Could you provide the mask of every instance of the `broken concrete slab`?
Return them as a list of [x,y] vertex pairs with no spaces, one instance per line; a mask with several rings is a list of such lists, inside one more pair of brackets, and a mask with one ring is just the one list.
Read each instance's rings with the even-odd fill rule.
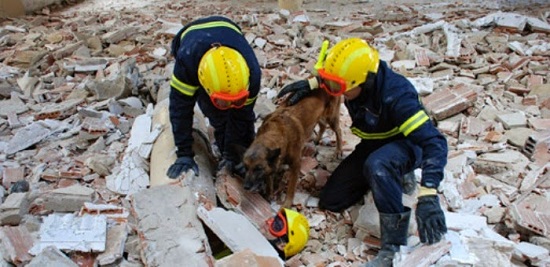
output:
[[107,228],[107,220],[105,215],[85,215],[78,217],[73,214],[65,214],[55,213],[47,216],[40,227],[39,239],[29,251],[32,255],[37,255],[49,246],[53,246],[61,250],[88,252],[105,252]]
[[32,267],[57,266],[60,267],[78,267],[79,265],[74,262],[66,255],[57,248],[52,246],[49,246],[40,253],[33,258],[31,262],[25,266]]
[[35,122],[23,128],[19,129],[13,137],[9,141],[5,150],[6,155],[13,154],[20,151],[25,149],[43,140],[51,134],[51,130],[46,127],[40,122]]
[[525,127],[527,124],[527,120],[525,114],[521,112],[513,112],[515,113],[510,113],[500,114],[496,116],[496,120],[502,123],[505,128],[505,129],[509,129],[521,127]]
[[0,103],[0,117],[4,117],[5,118],[10,114],[20,114],[27,111],[29,109],[19,97],[19,94],[15,93],[16,92],[11,92],[11,96],[10,99],[6,100],[1,100]]
[[84,186],[79,184],[76,184],[71,186],[63,188],[56,189],[42,196],[43,201],[44,209],[49,210],[56,212],[73,212],[80,211],[86,202],[92,202],[94,197],[95,190]]
[[240,214],[215,207],[209,210],[202,205],[197,208],[197,213],[199,217],[224,243],[231,251],[235,253],[243,251],[247,249],[258,255],[263,256],[276,258],[280,262],[279,266],[283,266],[284,262],[279,258],[278,253],[275,249],[262,234],[247,218]]
[[29,205],[27,197],[27,193],[13,193],[9,194],[5,201],[0,205],[0,225],[8,225],[17,226],[21,221],[24,215],[28,214]]
[[246,249],[241,251],[234,253],[219,260],[215,262],[215,267],[229,267],[240,266],[244,264],[248,267],[277,267],[281,266],[280,260],[273,257],[261,256],[249,249]]
[[196,214],[196,201],[193,193],[189,188],[178,185],[161,185],[145,189],[130,196],[132,210],[137,222],[137,229],[142,245],[142,260],[146,265],[163,266],[179,266],[184,258],[187,266],[210,266],[214,262],[207,238],[201,223]]
[[166,174],[168,169],[177,158],[175,145],[173,137],[172,129],[169,117],[169,100],[165,99],[157,104],[154,109],[152,119],[153,124],[161,126],[164,130],[158,137],[154,143],[152,149],[150,163],[150,182],[151,186],[155,186],[168,184],[174,182],[174,180],[169,178]]
[[105,251],[97,255],[96,261],[102,266],[112,264],[123,257],[125,243],[127,239],[128,234],[127,223],[111,225],[107,230],[106,245]]

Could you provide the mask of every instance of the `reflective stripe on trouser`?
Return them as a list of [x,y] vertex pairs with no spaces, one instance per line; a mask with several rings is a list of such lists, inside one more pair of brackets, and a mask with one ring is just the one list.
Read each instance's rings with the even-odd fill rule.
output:
[[324,209],[335,211],[341,211],[358,202],[370,188],[373,192],[374,201],[379,212],[388,213],[403,213],[402,196],[403,191],[401,186],[402,176],[420,166],[422,152],[420,148],[408,140],[404,139],[377,146],[371,142],[364,141],[357,145],[354,151],[342,161],[332,174],[321,192],[319,206]]

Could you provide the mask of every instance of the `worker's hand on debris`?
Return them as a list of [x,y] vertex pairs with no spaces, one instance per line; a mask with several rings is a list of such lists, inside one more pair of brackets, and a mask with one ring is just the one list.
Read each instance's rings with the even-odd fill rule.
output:
[[419,196],[416,210],[416,217],[418,228],[419,236],[422,243],[428,242],[430,244],[436,243],[440,241],[443,236],[447,231],[446,223],[444,214],[441,208],[439,203],[439,199],[437,195],[423,195]]
[[169,168],[167,172],[167,176],[170,178],[175,179],[179,177],[183,172],[187,172],[188,170],[192,169],[197,177],[199,174],[199,169],[197,164],[192,157],[186,156],[182,156],[184,157],[179,157]]
[[300,80],[287,85],[283,87],[281,91],[278,93],[277,98],[280,98],[290,93],[288,101],[288,105],[294,105],[306,96],[312,90],[319,88],[318,82],[316,77],[305,80]]

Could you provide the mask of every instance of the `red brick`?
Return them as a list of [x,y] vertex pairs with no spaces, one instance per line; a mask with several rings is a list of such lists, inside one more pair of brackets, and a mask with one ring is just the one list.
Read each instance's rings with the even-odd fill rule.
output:
[[425,51],[426,50],[420,49],[419,49],[415,51],[415,59],[418,66],[424,66],[429,67],[430,65],[430,60]]
[[[273,216],[273,213],[271,209],[270,203],[265,200],[260,194],[249,192],[243,189],[241,181],[238,179],[226,174],[218,174],[216,181],[216,187],[219,198],[228,202],[227,204],[234,205],[234,209],[239,211],[253,223],[259,229],[265,225],[266,220]],[[231,199],[237,200],[232,202]]]
[[530,89],[522,86],[509,86],[507,90],[516,94],[520,96],[522,96],[528,94],[530,91]]
[[24,167],[16,167],[14,168],[8,168],[4,169],[3,174],[2,184],[4,188],[9,189],[11,185],[11,184],[24,179]]
[[433,93],[423,98],[422,101],[429,112],[436,120],[441,120],[450,117],[463,111],[473,105],[473,103],[477,97],[477,92],[461,84],[451,89],[444,89]]
[[531,105],[537,105],[537,101],[538,99],[537,95],[534,95],[530,96],[525,96],[522,100],[522,105],[528,106]]
[[529,75],[529,77],[527,83],[527,88],[532,89],[533,86],[539,85],[543,84],[543,76],[537,75]]
[[10,253],[4,255],[4,257],[8,257],[11,261],[17,265],[21,265],[28,262],[32,260],[32,256],[28,252],[33,245],[33,240],[31,236],[26,227],[22,226],[10,227],[1,227],[1,230],[6,237],[3,241],[5,246],[11,247],[10,251],[14,251],[14,254]]
[[532,118],[534,119],[529,119],[528,123],[534,130],[539,131],[550,130],[550,119]]

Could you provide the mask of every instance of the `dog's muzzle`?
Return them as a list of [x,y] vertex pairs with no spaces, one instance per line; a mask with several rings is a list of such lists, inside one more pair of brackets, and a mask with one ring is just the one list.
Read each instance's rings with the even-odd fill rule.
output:
[[248,191],[257,193],[258,192],[263,192],[265,189],[265,182],[261,181],[247,180],[245,180],[243,188]]

